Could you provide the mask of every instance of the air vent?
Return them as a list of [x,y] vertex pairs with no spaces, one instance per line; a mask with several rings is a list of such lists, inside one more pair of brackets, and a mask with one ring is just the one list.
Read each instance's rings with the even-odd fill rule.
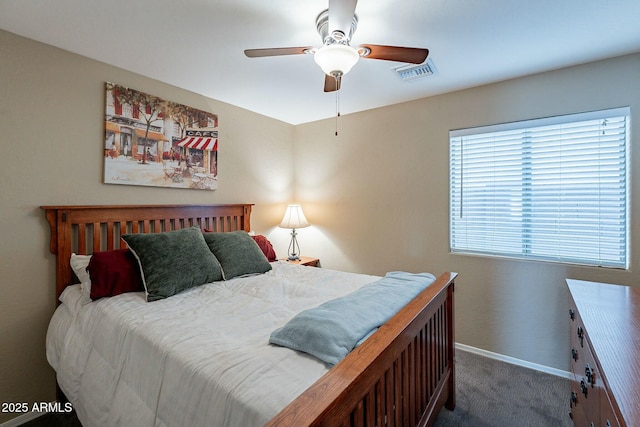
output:
[[407,81],[422,78],[433,75],[437,71],[433,62],[429,57],[427,61],[421,64],[415,65],[414,64],[404,65],[392,68],[392,71],[396,73],[403,81]]

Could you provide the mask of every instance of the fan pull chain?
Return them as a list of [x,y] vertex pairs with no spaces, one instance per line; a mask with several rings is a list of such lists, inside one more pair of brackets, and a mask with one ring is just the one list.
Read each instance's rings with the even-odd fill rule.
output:
[[340,116],[340,91],[341,87],[342,73],[337,71],[330,74],[334,77],[336,86],[336,116],[335,125],[336,129],[335,132],[335,136],[338,136],[338,120]]
[[340,111],[339,104],[340,98],[339,100],[340,94],[339,96],[340,92],[339,90],[336,90],[336,110],[335,129],[335,136],[338,136],[338,120],[340,116]]

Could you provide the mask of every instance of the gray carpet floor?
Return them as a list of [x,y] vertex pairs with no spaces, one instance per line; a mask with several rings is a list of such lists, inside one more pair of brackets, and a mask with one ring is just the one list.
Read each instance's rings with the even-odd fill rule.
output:
[[466,351],[456,350],[456,408],[452,411],[442,409],[433,427],[508,427],[512,426],[525,427],[573,427],[569,414],[570,383],[568,379],[477,355]]
[[[456,408],[452,411],[442,409],[433,427],[573,427],[569,414],[570,380],[481,356],[461,350],[456,350]],[[82,427],[74,414],[49,414],[22,425],[26,427]]]

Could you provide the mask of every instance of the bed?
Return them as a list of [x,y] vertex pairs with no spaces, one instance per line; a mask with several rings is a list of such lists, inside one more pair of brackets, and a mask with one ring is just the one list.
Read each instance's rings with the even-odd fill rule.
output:
[[[90,304],[78,304],[80,292],[69,262],[72,254],[88,255],[123,248],[122,235],[159,233],[196,227],[218,233],[250,230],[251,204],[226,205],[43,206],[51,231],[50,250],[56,257],[56,296],[61,300],[50,326],[63,338],[51,343],[48,334],[47,351],[57,372],[58,398],[71,400],[80,419],[87,425],[199,425],[334,426],[430,426],[443,406],[449,409],[455,408],[454,343],[454,273],[441,274],[387,322],[333,367],[303,353],[272,345],[256,334],[265,334],[259,327],[228,333],[235,325],[226,323],[229,317],[257,317],[266,330],[292,316],[293,311],[359,288],[377,277],[294,265],[280,261],[272,262],[273,269],[259,276],[239,277],[198,287],[161,301],[148,303],[136,292],[96,300]],[[174,333],[192,356],[173,354],[174,343],[158,350],[159,343],[147,341],[148,336],[132,339],[134,331],[128,330],[112,339],[102,338],[89,345],[106,346],[102,353],[116,352],[106,345],[111,341],[128,341],[130,350],[146,345],[146,349],[118,353],[113,359],[123,366],[111,366],[115,375],[96,374],[94,368],[75,373],[75,380],[64,377],[71,371],[79,369],[97,353],[96,349],[75,350],[73,346],[60,350],[77,338],[69,329],[87,329],[89,324],[115,330],[111,324],[130,317],[135,322],[148,318],[163,321],[163,310],[170,316],[188,319],[205,335],[212,332],[211,323],[225,322],[223,334],[216,324],[214,341],[228,335],[241,336],[258,356],[251,356],[242,348],[222,354],[195,333],[173,332],[163,323],[153,323],[154,327],[144,327],[145,334],[158,334],[160,341]],[[203,323],[195,314],[203,309],[188,304],[202,299],[205,294],[217,301],[207,303],[223,316]],[[284,288],[303,295],[301,304],[295,303],[280,314]],[[279,307],[255,314],[246,301],[272,301]],[[150,399],[134,389],[140,381],[158,383]],[[232,393],[215,394],[215,389],[223,389],[231,380],[233,389],[243,386],[236,403]],[[161,362],[133,360],[138,353],[148,357],[155,349],[162,354]],[[233,299],[219,296],[221,291],[241,293],[246,300],[233,307]],[[129,374],[135,378],[127,383],[126,392],[110,382],[112,377],[123,383]],[[242,378],[224,376],[238,367]],[[192,307],[182,314],[174,313],[177,307]],[[101,397],[92,399],[80,385]],[[262,365],[245,364],[245,359],[258,360]],[[88,334],[105,333],[98,328]]]

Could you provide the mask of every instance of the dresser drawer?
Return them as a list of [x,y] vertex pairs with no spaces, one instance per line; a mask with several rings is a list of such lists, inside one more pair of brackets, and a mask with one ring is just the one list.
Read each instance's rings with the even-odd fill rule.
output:
[[599,375],[594,355],[590,347],[587,333],[579,313],[576,309],[574,301],[570,299],[570,332],[571,360],[570,364],[573,377],[571,383],[571,415],[576,427],[586,426],[600,426],[601,389]]

